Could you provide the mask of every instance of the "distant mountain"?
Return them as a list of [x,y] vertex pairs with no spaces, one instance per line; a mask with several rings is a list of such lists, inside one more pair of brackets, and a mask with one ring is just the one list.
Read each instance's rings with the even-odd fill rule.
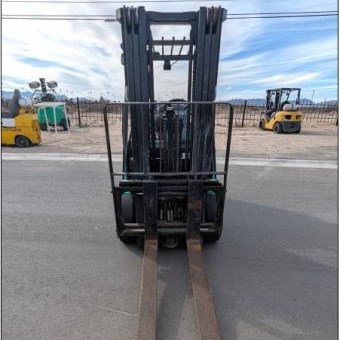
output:
[[304,98],[302,99],[300,99],[300,104],[303,105],[313,105],[314,103],[314,102],[308,99]]
[[[4,99],[11,99],[13,94],[13,91],[1,91],[1,97]],[[30,99],[32,95],[32,92],[28,91],[24,91],[20,92],[22,97],[25,98]]]
[[[2,91],[1,93],[1,97],[6,100],[12,98],[13,92],[11,91]],[[33,93],[29,91],[22,91],[20,92],[22,97],[27,99],[31,99]],[[62,94],[58,95],[57,93],[56,99],[59,101],[64,101],[68,99],[68,97]]]
[[[256,98],[258,99],[247,99],[247,106],[264,106],[266,104],[266,100],[264,99]],[[233,105],[244,105],[245,99],[232,99],[232,100],[227,101]]]
[[323,102],[327,104],[325,105],[332,106],[337,106],[338,104],[338,100],[331,100],[329,101]]
[[57,101],[64,101],[68,100],[68,97],[65,95],[57,95],[56,98]]
[[[89,100],[89,99],[82,97],[80,97],[79,100],[79,102],[88,102]],[[75,98],[68,98],[68,100],[74,103],[78,102],[77,101],[77,97],[73,97]]]
[[336,106],[338,105],[338,101],[336,100],[325,101],[316,103],[311,101],[311,100],[306,99],[302,99],[300,102],[301,105],[308,106],[314,106],[318,107],[329,106]]
[[[304,98],[300,100],[300,105],[317,105],[321,106],[322,105],[334,106],[338,105],[338,100],[333,100],[327,101],[317,103],[317,104],[308,99]],[[247,99],[247,106],[265,106],[266,102],[265,98],[257,98],[253,99]],[[245,99],[238,98],[240,99],[232,99],[227,101],[233,105],[244,105]],[[1,91],[1,97],[6,100],[10,99],[14,93],[11,91]],[[61,94],[57,96],[56,100],[61,101],[71,100],[75,102],[78,100],[75,98],[69,98],[65,95]],[[27,99],[31,99],[33,93],[29,91],[22,91],[21,93],[22,97]],[[89,101],[89,99],[80,96],[79,101],[84,102]]]
[[245,100],[247,100],[247,106],[262,106],[266,105],[266,100],[261,98],[258,98],[254,99],[234,99],[228,100],[228,104],[229,103],[233,105],[244,105]]
[[232,100],[228,100],[228,104],[229,103],[233,105],[239,105],[244,104],[244,101],[246,100],[242,99],[230,99]]
[[266,104],[266,100],[264,99],[259,98],[255,99],[247,99],[247,105],[254,106],[265,106]]
[[[338,101],[337,100],[333,100],[316,103],[308,99],[304,98],[300,100],[300,105],[309,106],[309,105],[313,105],[324,106],[324,105],[329,106],[334,106],[338,105]],[[259,99],[247,99],[247,106],[264,106],[266,105],[266,101],[265,99],[261,99],[257,98]],[[233,105],[244,105],[245,99],[232,99],[232,100],[227,101]]]

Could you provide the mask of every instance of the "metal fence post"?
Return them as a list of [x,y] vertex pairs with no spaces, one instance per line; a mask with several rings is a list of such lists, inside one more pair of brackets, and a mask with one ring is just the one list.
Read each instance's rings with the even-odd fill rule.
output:
[[77,97],[77,105],[78,121],[78,125],[80,129],[81,127],[81,123],[80,110],[80,106],[79,97]]
[[245,115],[247,104],[247,100],[245,100],[243,110],[242,121],[241,125],[243,128],[244,124],[244,121]]

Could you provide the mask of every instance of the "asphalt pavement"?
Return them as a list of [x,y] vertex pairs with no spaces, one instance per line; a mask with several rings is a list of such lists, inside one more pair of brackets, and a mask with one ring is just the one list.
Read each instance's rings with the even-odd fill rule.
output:
[[[141,264],[143,252],[135,246],[126,246],[115,237],[113,209],[107,164],[103,162],[4,160],[2,166],[2,210],[2,339],[7,340],[31,340],[136,339]],[[203,246],[217,316],[223,340],[337,340],[337,270],[338,264],[337,235],[337,171],[332,169],[231,165],[229,175],[223,234],[219,243]],[[158,314],[158,340],[197,340],[198,336],[185,248],[170,251],[161,249],[159,255]]]

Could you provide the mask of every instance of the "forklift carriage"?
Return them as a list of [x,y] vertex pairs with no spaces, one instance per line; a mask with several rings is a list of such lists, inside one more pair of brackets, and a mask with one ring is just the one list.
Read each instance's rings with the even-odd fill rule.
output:
[[[117,18],[121,25],[123,54],[121,58],[125,73],[125,103],[110,104],[104,108],[104,117],[107,147],[115,210],[117,234],[124,243],[138,236],[155,237],[163,236],[164,246],[174,247],[178,244],[180,234],[188,237],[203,236],[210,240],[217,241],[221,235],[233,117],[233,108],[230,104],[215,102],[221,32],[222,24],[226,17],[226,10],[220,7],[202,7],[197,11],[178,13],[166,13],[146,11],[144,7],[124,7],[117,10]],[[170,71],[175,62],[187,61],[188,69],[188,77],[186,99],[177,99],[167,102],[156,102],[154,92],[154,62],[163,62],[164,71]],[[120,106],[122,116],[123,172],[115,172],[112,161],[109,129],[107,116],[109,108]],[[223,171],[218,172],[216,168],[215,133],[215,114],[227,114],[229,107],[229,121]],[[188,25],[190,29],[189,37],[153,40],[151,27],[155,25]],[[121,179],[117,185],[114,179],[121,175]],[[221,182],[218,178],[219,174],[224,177]]]
[[[182,236],[189,236],[197,231],[206,241],[217,241],[221,235],[223,224],[223,214],[226,190],[233,117],[233,108],[229,103],[193,102],[162,102],[160,103],[132,103],[108,104],[104,110],[104,121],[110,174],[115,211],[117,236],[124,242],[132,241],[139,236],[151,235],[155,237],[159,234],[164,246],[170,248],[177,246]],[[112,157],[108,116],[112,110],[122,112],[123,146],[123,172],[115,171]],[[132,133],[132,116],[138,110],[142,110],[148,117],[152,117],[153,122],[148,133],[151,137],[146,140],[144,157],[139,159],[140,165],[133,156],[141,145],[133,144]],[[216,159],[214,129],[215,116],[216,110],[220,116],[228,114],[228,125],[224,158],[224,166],[221,172],[216,169]],[[195,123],[195,116],[204,109],[206,114],[214,123],[210,124],[205,123],[196,128]],[[204,136],[208,136],[210,141],[209,148],[205,148],[200,145]],[[195,231],[196,225],[200,228]]]

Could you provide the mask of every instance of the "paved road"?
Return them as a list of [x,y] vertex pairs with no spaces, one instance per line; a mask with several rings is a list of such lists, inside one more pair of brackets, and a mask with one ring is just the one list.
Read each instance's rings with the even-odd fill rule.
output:
[[[32,340],[135,339],[136,333],[142,251],[133,246],[126,247],[115,238],[113,230],[114,225],[107,164],[100,162],[79,162],[3,161],[2,287],[3,309],[2,335],[4,340]],[[227,340],[337,340],[337,170],[232,166],[230,170],[228,199],[225,214],[225,229],[219,243],[205,247],[205,255],[218,318],[223,338]],[[172,251],[160,250],[159,267],[159,316],[158,331],[160,340],[198,340],[186,254],[184,248]]]
[[[338,169],[338,164],[337,160],[323,160],[297,159],[277,158],[255,157],[230,157],[229,165],[256,166],[264,167],[271,166],[269,167],[302,168],[327,169]],[[103,162],[108,163],[107,154],[101,154],[85,153],[81,154],[73,153],[8,153],[2,152],[2,160],[13,160],[36,161],[56,161]],[[118,166],[122,161],[122,154],[112,154],[112,162],[117,163],[117,171],[122,170]],[[216,157],[216,163],[222,172],[224,164],[224,157]]]

